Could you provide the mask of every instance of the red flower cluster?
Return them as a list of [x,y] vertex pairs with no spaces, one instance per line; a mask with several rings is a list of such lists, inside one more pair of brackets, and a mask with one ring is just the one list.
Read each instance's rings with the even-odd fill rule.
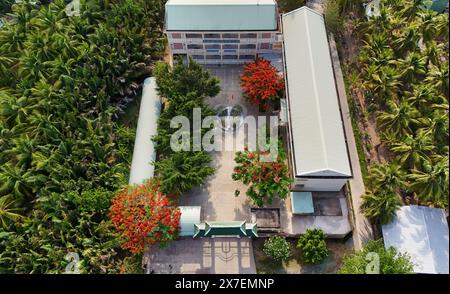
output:
[[280,93],[284,87],[284,81],[283,77],[273,65],[268,60],[262,59],[256,59],[255,61],[244,66],[244,72],[241,76],[241,87],[246,97],[255,105],[261,105],[267,108],[268,107],[267,100],[273,100],[279,97]]
[[148,180],[143,185],[126,188],[113,198],[109,214],[111,221],[123,240],[122,247],[130,251],[134,254],[143,252],[145,244],[164,243],[177,237],[179,230],[179,222],[181,213],[176,203],[176,198],[163,194],[159,192],[159,183],[154,180]]

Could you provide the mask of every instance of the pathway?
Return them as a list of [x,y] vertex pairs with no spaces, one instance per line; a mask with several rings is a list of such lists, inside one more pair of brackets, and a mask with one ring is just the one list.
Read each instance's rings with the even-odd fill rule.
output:
[[[349,182],[351,197],[351,207],[353,218],[353,238],[355,250],[361,249],[363,245],[374,237],[372,226],[366,217],[360,212],[359,208],[362,202],[361,196],[365,193],[365,188],[358,156],[352,125],[351,117],[348,104],[343,75],[340,64],[339,56],[334,38],[330,33],[329,40],[330,50],[335,74],[335,78],[342,115],[344,127],[353,175],[353,178]],[[326,4],[326,0],[311,0],[306,4],[311,8],[322,13]]]

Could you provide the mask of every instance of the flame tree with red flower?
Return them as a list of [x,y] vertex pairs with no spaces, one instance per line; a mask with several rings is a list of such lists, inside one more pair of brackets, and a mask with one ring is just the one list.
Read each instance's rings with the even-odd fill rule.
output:
[[[286,155],[279,141],[278,155],[275,160],[267,162],[261,158],[264,156],[268,156],[269,152],[260,150],[254,151],[249,151],[246,147],[243,152],[238,151],[235,156],[236,165],[232,175],[233,180],[240,181],[249,186],[246,194],[257,206],[261,207],[265,204],[271,204],[275,196],[285,200],[288,195],[292,181],[289,174],[289,170],[286,161]],[[237,196],[240,191],[236,191]]]
[[278,100],[283,95],[284,81],[282,74],[267,60],[259,58],[254,61],[254,62],[244,65],[244,71],[241,77],[241,86],[244,96],[254,105],[263,107],[267,110],[269,107],[269,102]]
[[110,218],[122,241],[122,248],[129,250],[134,254],[140,253],[143,251],[146,244],[150,245],[158,243],[162,246],[168,242],[175,239],[178,235],[180,217],[181,213],[177,205],[176,197],[169,196],[159,192],[159,183],[155,180],[148,180],[144,184],[126,188],[113,198],[109,214]]

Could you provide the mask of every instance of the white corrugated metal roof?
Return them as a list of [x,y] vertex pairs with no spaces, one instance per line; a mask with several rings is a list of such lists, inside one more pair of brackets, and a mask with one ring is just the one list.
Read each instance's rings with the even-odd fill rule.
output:
[[130,172],[129,184],[142,184],[145,180],[153,177],[154,173],[154,167],[152,163],[156,158],[156,153],[154,149],[154,144],[151,139],[157,132],[157,121],[159,117],[161,109],[161,105],[160,98],[157,92],[156,78],[152,77],[145,79],[144,82],[140,107],[133,154]]
[[436,273],[449,274],[449,230],[444,211],[443,209],[425,207],[421,206],[412,205],[401,207],[397,212],[395,219],[389,224],[382,226],[383,236],[384,242],[386,247],[394,246],[400,252],[409,254],[414,265],[414,271],[418,273]]
[[296,176],[351,177],[351,173],[337,93],[325,26],[323,16],[307,7],[303,7],[282,16],[287,84],[288,102],[292,140],[291,144]]
[[244,31],[267,30],[277,30],[277,12],[275,0],[169,0],[166,4],[166,30],[171,31]]

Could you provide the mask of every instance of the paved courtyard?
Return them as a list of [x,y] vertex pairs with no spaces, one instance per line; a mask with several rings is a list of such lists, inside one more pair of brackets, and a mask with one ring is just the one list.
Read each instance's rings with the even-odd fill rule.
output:
[[148,259],[146,273],[178,273],[193,274],[197,273],[202,274],[252,274],[256,273],[255,265],[252,248],[251,239],[245,238],[240,239],[236,238],[215,238],[193,239],[189,238],[171,242],[167,248],[161,249],[157,248],[152,248],[151,253],[147,255]]
[[[256,273],[251,239],[245,238],[215,238],[193,239],[188,237],[170,243],[169,247],[164,249],[152,248],[151,253],[146,254],[147,273],[226,273],[230,274],[245,273]],[[250,203],[245,194],[247,187],[239,182],[233,181],[231,177],[234,166],[234,156],[236,149],[230,148],[223,151],[216,151],[212,152],[216,173],[202,186],[194,189],[180,198],[180,206],[202,206],[201,219],[211,221],[232,221],[237,220],[250,222]],[[242,97],[239,82],[239,76],[242,70],[242,66],[216,66],[208,68],[212,74],[220,78],[221,84],[221,93],[208,101],[213,108],[238,104],[244,107],[244,114],[255,114],[254,109]],[[236,133],[232,132],[225,133],[223,141],[228,147],[234,141],[243,144],[245,140],[244,128],[240,128]],[[235,189],[241,190],[240,196],[235,197]]]

